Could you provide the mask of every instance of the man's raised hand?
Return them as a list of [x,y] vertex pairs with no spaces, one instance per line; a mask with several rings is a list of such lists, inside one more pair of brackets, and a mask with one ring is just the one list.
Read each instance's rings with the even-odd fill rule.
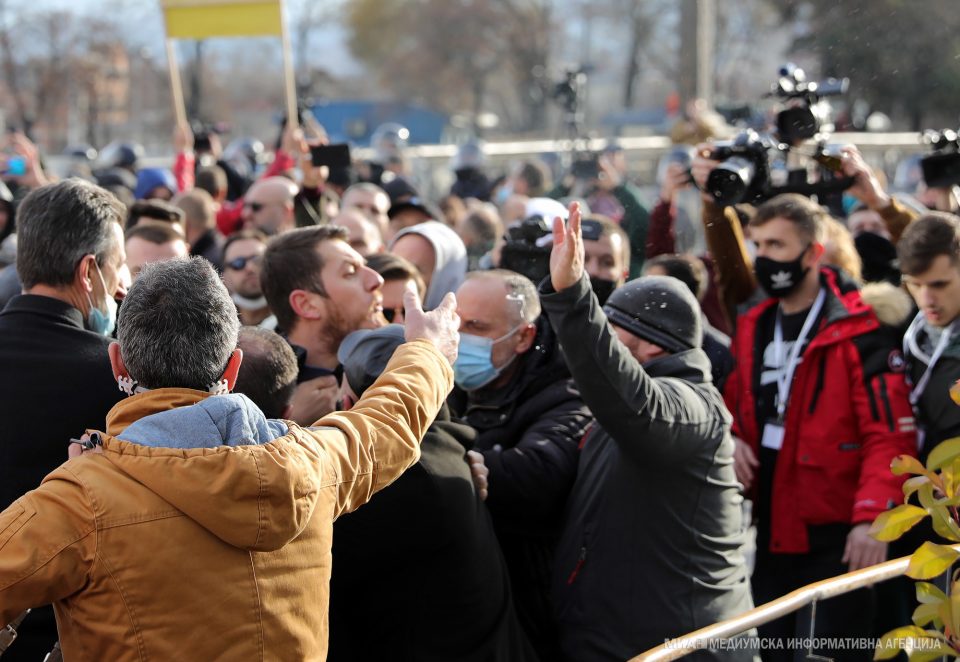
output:
[[550,259],[550,272],[552,287],[558,292],[573,286],[581,279],[584,268],[584,250],[581,231],[581,214],[579,202],[570,202],[568,221],[565,226],[563,218],[555,217],[553,224],[553,244]]
[[419,295],[414,287],[409,287],[404,295],[404,313],[405,339],[409,341],[423,339],[430,341],[447,359],[451,365],[455,362],[458,352],[460,319],[456,312],[457,306],[455,295],[449,292],[437,308],[429,312],[424,312]]

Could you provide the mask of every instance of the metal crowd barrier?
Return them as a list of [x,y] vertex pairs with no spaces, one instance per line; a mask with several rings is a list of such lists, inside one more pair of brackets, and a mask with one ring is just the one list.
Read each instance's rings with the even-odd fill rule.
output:
[[[808,605],[892,579],[904,574],[911,560],[908,556],[828,579],[802,587],[784,596],[732,618],[671,640],[632,658],[627,662],[665,662],[679,659],[696,651],[707,648],[711,640],[728,639],[745,633],[753,628],[794,612]],[[960,551],[960,545],[953,545],[954,550]]]

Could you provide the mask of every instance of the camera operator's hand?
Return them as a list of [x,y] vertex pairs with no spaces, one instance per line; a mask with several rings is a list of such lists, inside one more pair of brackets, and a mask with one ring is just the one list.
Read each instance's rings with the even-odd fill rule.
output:
[[848,189],[848,193],[858,199],[871,210],[878,211],[890,205],[890,198],[883,189],[878,179],[857,148],[852,145],[846,145],[841,150],[841,157],[843,168],[843,174],[854,179],[854,184]]
[[621,176],[606,154],[601,154],[597,159],[599,175],[595,182],[598,188],[607,191],[611,191],[621,185],[623,181]]
[[429,340],[447,359],[452,366],[458,356],[460,316],[456,313],[457,306],[456,297],[452,292],[447,294],[437,308],[429,312],[423,311],[420,297],[415,287],[410,285],[404,294],[404,334],[407,341],[422,339]]
[[553,223],[553,244],[550,257],[550,271],[551,283],[555,291],[559,292],[573,286],[581,279],[584,269],[584,249],[581,230],[581,214],[579,202],[570,202],[568,221],[565,226],[563,219],[556,216]]
[[685,167],[679,163],[671,163],[666,169],[660,191],[659,195],[659,199],[664,202],[673,205],[678,191],[690,185],[690,175]]
[[704,201],[711,204],[716,204],[713,196],[706,190],[707,180],[710,173],[721,163],[710,158],[713,151],[713,143],[700,143],[695,148],[694,155],[691,167],[691,172],[693,180],[700,191]]

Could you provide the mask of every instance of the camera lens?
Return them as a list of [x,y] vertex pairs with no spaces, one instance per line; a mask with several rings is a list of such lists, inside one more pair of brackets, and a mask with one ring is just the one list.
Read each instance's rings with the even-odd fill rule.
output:
[[741,157],[735,156],[726,160],[711,171],[707,179],[706,188],[720,205],[726,206],[735,204],[743,201],[755,175],[756,166],[751,160]]

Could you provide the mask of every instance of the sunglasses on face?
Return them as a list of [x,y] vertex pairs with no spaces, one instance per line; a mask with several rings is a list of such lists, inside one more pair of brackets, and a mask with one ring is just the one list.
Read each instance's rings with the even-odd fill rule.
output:
[[250,256],[243,256],[235,258],[224,265],[226,267],[230,269],[239,271],[244,269],[249,261],[254,266],[261,264],[262,256],[260,255],[252,255]]
[[387,322],[392,324],[397,319],[398,315],[402,313],[402,310],[398,308],[384,308],[382,313]]

